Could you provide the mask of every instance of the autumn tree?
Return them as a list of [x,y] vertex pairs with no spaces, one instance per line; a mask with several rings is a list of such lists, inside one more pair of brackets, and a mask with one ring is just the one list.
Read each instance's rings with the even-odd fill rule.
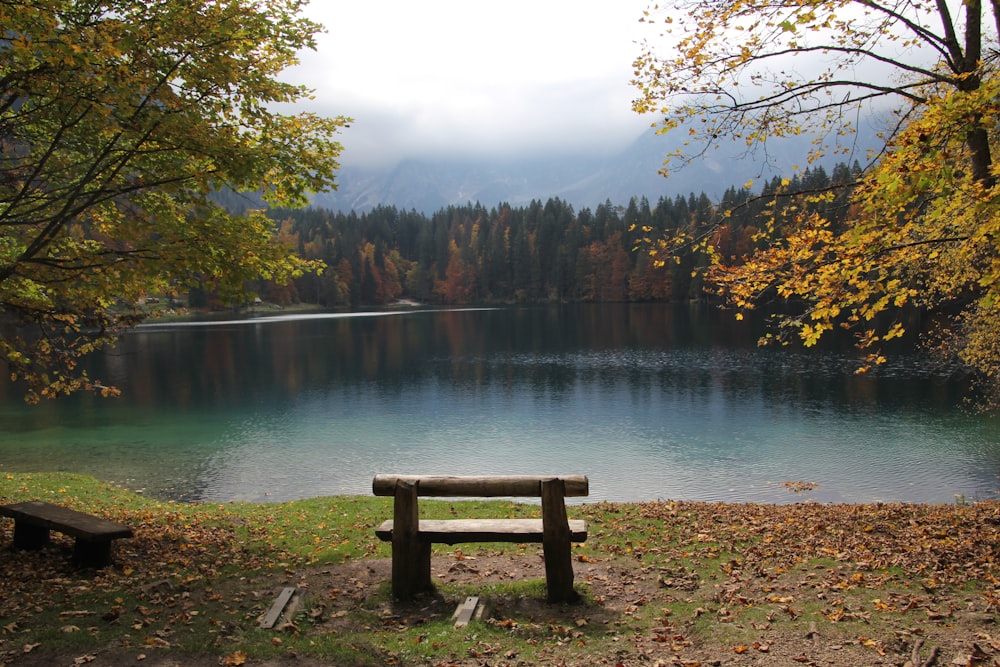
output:
[[882,143],[850,192],[848,224],[834,225],[817,204],[835,199],[833,190],[798,192],[802,206],[785,206],[765,216],[756,251],[744,264],[714,253],[712,227],[690,228],[680,242],[701,245],[713,259],[707,278],[741,311],[776,298],[803,305],[795,314],[780,316],[769,340],[799,339],[810,345],[837,326],[853,330],[870,363],[881,361],[880,345],[904,333],[900,309],[910,306],[957,314],[942,338],[942,345],[996,386],[1000,378],[998,279],[1000,272],[1000,235],[994,154],[998,122],[997,27],[1000,20],[997,3],[939,0],[679,0],[673,6],[648,10],[645,19],[662,27],[660,37],[636,60],[637,112],[659,114],[661,132],[684,127],[691,141],[669,159],[685,161],[732,138],[753,150],[774,139],[814,132],[814,150],[805,163],[850,144],[860,122],[880,122]]
[[320,26],[300,16],[300,0],[165,1],[149,2],[54,0],[2,1],[0,7],[0,354],[13,381],[25,381],[29,400],[101,386],[76,368],[79,357],[105,344],[141,316],[134,306],[145,293],[172,292],[189,283],[208,284],[215,293],[230,299],[244,298],[247,283],[258,277],[282,282],[310,267],[273,239],[273,224],[258,212],[233,216],[208,197],[220,190],[261,192],[266,200],[300,206],[308,192],[332,188],[340,146],[334,137],[348,119],[280,112],[309,95],[308,89],[282,82],[277,75],[296,62],[299,50],[312,47]]
[[473,289],[474,272],[467,262],[462,258],[460,248],[454,239],[450,245],[449,258],[444,279],[436,281],[434,291],[440,300],[446,303],[457,304],[469,304]]

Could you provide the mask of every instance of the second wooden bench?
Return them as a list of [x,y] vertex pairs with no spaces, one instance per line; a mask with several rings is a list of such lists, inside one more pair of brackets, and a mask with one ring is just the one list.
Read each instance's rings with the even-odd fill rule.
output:
[[111,545],[113,540],[133,536],[133,532],[129,527],[92,515],[42,501],[28,501],[0,506],[0,515],[10,516],[15,520],[14,528],[13,547],[17,549],[39,549],[50,541],[50,529],[75,537],[74,562],[85,567],[105,567],[111,563]]
[[[392,542],[392,591],[396,598],[407,599],[420,592],[431,590],[430,557],[432,543],[455,544],[469,542],[543,543],[548,601],[553,602],[570,602],[579,599],[573,584],[571,543],[585,541],[587,536],[586,522],[567,519],[564,497],[586,497],[590,491],[588,478],[581,475],[559,476],[427,476],[382,474],[373,479],[373,493],[377,496],[394,496],[393,519],[383,522],[375,531],[380,540]],[[541,497],[542,519],[467,519],[431,520],[419,518],[418,496],[456,497]]]

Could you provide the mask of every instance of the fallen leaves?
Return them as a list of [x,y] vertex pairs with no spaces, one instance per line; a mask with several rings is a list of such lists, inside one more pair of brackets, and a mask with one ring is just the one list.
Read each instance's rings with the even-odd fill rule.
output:
[[224,657],[219,663],[225,667],[238,667],[246,664],[248,657],[247,653],[243,651],[238,650]]
[[[0,562],[0,619],[4,619],[0,634],[21,634],[27,641],[19,645],[24,653],[37,654],[47,648],[34,638],[47,624],[67,636],[66,640],[82,647],[104,639],[145,650],[165,650],[174,647],[177,629],[197,625],[189,634],[228,642],[230,634],[259,612],[258,603],[239,592],[224,599],[212,591],[211,582],[224,580],[223,571],[237,572],[244,578],[272,571],[276,563],[297,564],[298,560],[282,549],[267,546],[267,524],[251,526],[240,520],[229,520],[226,507],[164,505],[157,512],[144,507],[116,507],[99,513],[131,526],[136,537],[115,547],[114,566],[97,571],[76,570],[68,557],[73,539],[54,534],[51,545],[39,552],[12,552]],[[5,544],[11,540],[11,526],[0,521],[0,539]],[[75,659],[75,665],[90,662],[90,652]],[[11,655],[9,646],[0,652],[0,665]]]
[[[821,505],[812,503],[788,506],[688,503],[672,501],[621,506],[586,517],[610,553],[643,562],[654,575],[658,588],[671,599],[682,599],[689,604],[685,626],[654,628],[653,642],[676,651],[674,664],[703,661],[682,659],[680,649],[669,641],[675,633],[691,642],[690,626],[713,628],[723,623],[740,631],[755,630],[759,638],[731,644],[723,650],[740,655],[754,655],[755,664],[823,664],[836,655],[835,664],[847,664],[850,651],[872,651],[881,657],[911,653],[915,636],[930,628],[939,628],[949,637],[961,621],[968,627],[995,621],[1000,608],[1000,512],[996,503],[979,503],[968,507],[889,504],[857,505]],[[868,636],[845,642],[822,641],[816,622],[846,625],[907,628],[893,640]],[[807,650],[790,650],[788,624],[809,622],[810,631],[804,640]],[[962,596],[963,616],[956,614],[955,595]],[[808,484],[788,483],[789,490],[807,490]],[[983,639],[978,646],[988,651],[995,648]],[[703,635],[694,642],[711,642],[711,637]]]
[[[980,503],[960,507],[904,504],[836,505],[805,504],[783,505],[688,503],[672,501],[631,504],[603,514],[600,503],[593,506],[595,516],[587,516],[611,552],[652,561],[719,558],[724,550],[741,555],[738,562],[722,562],[722,567],[772,577],[809,559],[825,558],[856,568],[835,584],[843,588],[882,588],[887,582],[885,571],[895,570],[922,578],[928,586],[959,585],[966,581],[999,576],[993,569],[1000,558],[1000,511],[995,503]],[[656,533],[658,525],[664,539],[640,541],[632,536]],[[663,585],[677,587],[683,580],[678,576],[663,576]],[[867,574],[878,570],[884,574],[867,581]]]
[[[164,511],[121,510],[115,518],[136,528],[137,536],[116,553],[116,568],[81,576],[63,557],[73,543],[58,540],[48,553],[16,554],[0,563],[0,658],[38,660],[48,646],[38,643],[37,624],[45,617],[53,628],[77,627],[59,640],[79,646],[78,655],[89,656],[95,641],[120,641],[130,660],[185,650],[190,636],[211,647],[211,664],[238,665],[253,663],[247,652],[306,653],[319,632],[342,640],[346,648],[367,654],[376,651],[385,664],[408,664],[402,653],[417,655],[428,665],[466,664],[488,655],[492,664],[644,664],[674,667],[739,663],[756,665],[905,663],[920,639],[919,666],[935,648],[941,665],[955,659],[991,667],[1000,650],[1000,641],[989,636],[1000,608],[1000,504],[941,507],[900,505],[799,505],[783,506],[660,502],[619,505],[600,503],[573,508],[591,525],[591,540],[574,552],[574,570],[586,601],[569,609],[554,608],[522,592],[489,623],[489,644],[471,642],[469,655],[443,655],[450,643],[433,632],[434,615],[425,609],[386,607],[385,614],[370,616],[389,577],[386,561],[340,563],[338,555],[319,568],[306,568],[307,558],[284,551],[298,530],[311,545],[316,537],[283,524],[230,518],[225,506],[180,509],[169,504]],[[434,559],[444,585],[485,587],[544,577],[540,552],[512,548],[505,551],[469,550]],[[249,644],[246,629],[265,610],[275,588],[291,584],[309,591],[311,600],[282,634],[266,635]],[[959,646],[940,647],[954,635],[972,639]],[[320,514],[333,534],[339,531],[327,510]]]

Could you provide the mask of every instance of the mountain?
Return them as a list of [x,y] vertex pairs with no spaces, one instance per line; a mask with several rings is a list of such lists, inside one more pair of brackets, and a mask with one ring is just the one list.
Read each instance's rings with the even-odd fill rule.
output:
[[670,135],[658,135],[649,129],[619,154],[607,156],[569,155],[491,162],[435,160],[407,160],[389,168],[374,169],[345,166],[340,170],[338,191],[315,195],[313,206],[344,212],[366,212],[381,204],[431,214],[447,206],[478,202],[486,206],[502,203],[524,205],[534,199],[544,201],[556,196],[573,205],[575,209],[592,208],[608,200],[617,205],[626,205],[631,198],[645,196],[653,204],[661,197],[704,193],[717,200],[729,186],[741,186],[749,180],[791,175],[796,165],[803,163],[811,145],[809,138],[799,138],[769,143],[767,154],[745,155],[745,148],[733,145],[710,151],[664,177],[658,173],[665,157],[679,141]]

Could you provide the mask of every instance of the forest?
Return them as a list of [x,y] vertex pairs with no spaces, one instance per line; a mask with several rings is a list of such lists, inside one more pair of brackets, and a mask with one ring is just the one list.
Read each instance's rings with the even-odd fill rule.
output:
[[[654,205],[645,198],[633,198],[625,207],[608,202],[578,211],[557,197],[516,207],[503,203],[487,208],[478,202],[444,208],[431,215],[384,206],[359,215],[314,208],[269,210],[280,241],[291,245],[302,258],[324,262],[325,270],[296,278],[286,285],[262,282],[257,289],[263,299],[281,306],[305,302],[329,308],[349,308],[389,304],[401,298],[439,304],[571,302],[626,302],[692,300],[708,298],[700,269],[708,265],[708,257],[694,250],[669,258],[658,257],[650,241],[681,230],[713,227],[713,245],[721,256],[738,261],[756,248],[763,215],[773,219],[783,209],[823,206],[823,213],[836,224],[847,219],[851,186],[860,172],[859,165],[837,164],[831,172],[818,165],[790,179],[773,178],[755,192],[746,186],[729,188],[718,203],[703,194],[660,198]],[[210,290],[192,291],[191,306],[211,306]],[[819,204],[804,194],[833,190],[835,196]]]

